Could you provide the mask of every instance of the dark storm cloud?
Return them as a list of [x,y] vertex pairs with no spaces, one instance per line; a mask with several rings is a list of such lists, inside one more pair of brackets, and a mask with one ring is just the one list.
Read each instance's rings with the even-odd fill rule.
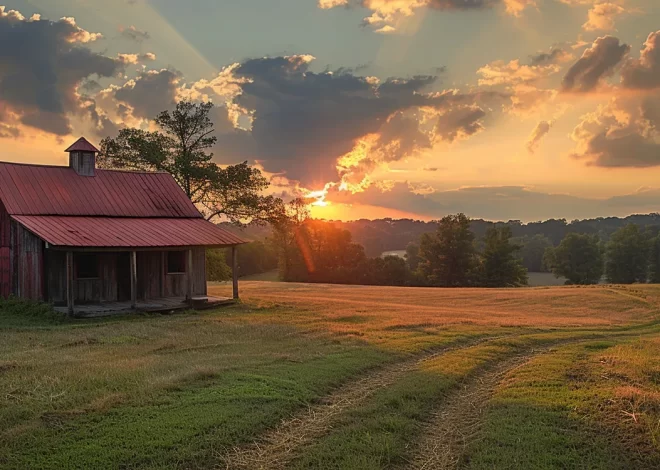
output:
[[439,117],[436,127],[436,134],[444,141],[452,142],[459,138],[473,135],[484,129],[482,120],[486,115],[485,111],[477,105],[458,107],[451,109]]
[[586,160],[589,165],[613,168],[640,168],[660,166],[660,96],[623,96],[611,101],[606,107],[600,108],[594,113],[587,115],[573,132],[572,136],[577,144],[577,151],[572,155],[576,158]]
[[560,47],[554,47],[548,52],[543,52],[530,56],[530,65],[545,65],[554,64],[565,60],[572,55],[564,49]]
[[[234,99],[236,104],[252,113],[252,135],[260,158],[268,171],[277,172],[285,170],[288,178],[315,184],[337,180],[337,159],[352,150],[358,140],[369,134],[380,134],[379,142],[374,150],[379,155],[378,160],[394,158],[430,144],[419,128],[417,119],[407,114],[420,107],[448,110],[455,105],[475,103],[477,96],[452,93],[425,93],[436,80],[435,76],[417,76],[407,79],[388,79],[381,83],[343,71],[339,73],[316,73],[309,70],[310,56],[293,56],[248,60],[233,71],[243,93]],[[467,117],[457,125],[468,130],[475,124]],[[387,156],[382,152],[392,141],[396,141],[395,147],[389,146]],[[445,133],[451,133],[450,124]]]
[[130,106],[133,110],[133,116],[145,119],[153,119],[162,111],[173,108],[176,102],[178,86],[181,75],[179,72],[166,69],[158,71],[151,71],[143,72],[135,79],[130,81],[120,88],[114,89],[113,93],[116,100]]
[[649,35],[645,43],[639,59],[631,60],[626,63],[622,71],[622,82],[624,87],[638,89],[654,89],[660,87],[660,30]]
[[622,135],[609,136],[605,133],[601,133],[596,135],[589,141],[586,153],[596,157],[589,163],[596,166],[613,168],[626,167],[634,167],[639,168],[660,166],[660,144],[653,140],[649,139],[642,134],[637,132],[632,132]]
[[553,124],[553,121],[541,121],[535,128],[529,138],[526,145],[527,148],[530,153],[535,153],[541,141],[549,132]]
[[565,91],[587,92],[596,88],[602,79],[612,74],[617,66],[619,65],[630,50],[630,46],[620,43],[619,39],[611,36],[606,36],[597,39],[590,48],[584,51],[582,56],[567,72],[562,82],[562,86]]
[[115,60],[93,52],[80,44],[96,40],[99,36],[80,29],[72,19],[65,18],[55,22],[34,17],[28,21],[17,12],[7,12],[0,6],[0,92],[0,105],[10,108],[22,123],[58,135],[64,135],[70,132],[70,124],[67,115],[81,111],[76,89],[81,82],[91,76],[111,77],[121,70],[122,64]]

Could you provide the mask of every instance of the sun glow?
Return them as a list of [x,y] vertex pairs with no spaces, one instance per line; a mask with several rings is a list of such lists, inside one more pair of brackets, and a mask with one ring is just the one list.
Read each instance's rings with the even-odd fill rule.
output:
[[327,189],[322,189],[324,190],[311,191],[306,194],[306,198],[314,199],[316,200],[309,205],[313,206],[318,206],[325,207],[329,205],[329,202],[325,201],[325,198],[327,194]]

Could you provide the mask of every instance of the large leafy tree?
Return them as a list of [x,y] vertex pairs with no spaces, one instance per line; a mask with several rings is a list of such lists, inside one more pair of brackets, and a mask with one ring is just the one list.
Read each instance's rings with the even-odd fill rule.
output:
[[526,285],[528,281],[526,268],[522,264],[520,258],[516,255],[522,246],[511,243],[512,232],[510,226],[505,226],[500,228],[492,227],[487,230],[485,237],[485,243],[481,271],[483,285],[490,287],[511,287],[515,286]]
[[547,267],[545,266],[543,261],[546,250],[552,246],[552,242],[545,236],[537,233],[536,235],[523,237],[517,240],[521,244],[520,253],[523,266],[530,272],[547,272]]
[[621,284],[629,284],[637,282],[646,282],[648,275],[648,264],[649,242],[648,236],[635,224],[630,224],[619,229],[613,233],[607,245],[606,252],[606,275],[609,282]]
[[171,174],[192,201],[209,220],[223,217],[233,222],[270,220],[279,202],[275,197],[262,196],[261,192],[269,186],[268,181],[258,169],[251,167],[245,162],[223,168],[213,162],[213,154],[209,150],[218,142],[214,134],[214,124],[209,116],[214,104],[183,101],[178,103],[173,111],[163,111],[154,120],[159,130],[149,131],[133,128],[122,129],[116,138],[106,138],[101,141],[101,151],[99,157],[99,165],[104,168],[156,171],[165,171]]
[[448,287],[464,286],[469,285],[475,264],[474,234],[470,229],[470,219],[461,213],[456,215],[449,215],[440,220],[437,232],[423,234],[421,239],[419,253],[420,260],[419,267],[430,284]]
[[406,247],[405,260],[408,266],[409,270],[413,272],[417,270],[420,262],[419,251],[419,245],[415,243],[411,242]]
[[557,277],[565,277],[568,284],[581,285],[598,284],[603,274],[603,257],[598,236],[578,233],[568,233],[556,248],[547,248],[545,258],[545,263]]

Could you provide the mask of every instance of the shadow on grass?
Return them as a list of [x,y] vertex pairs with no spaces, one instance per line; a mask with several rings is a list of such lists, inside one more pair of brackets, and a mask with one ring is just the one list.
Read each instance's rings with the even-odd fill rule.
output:
[[635,449],[622,445],[612,431],[571,417],[567,409],[538,405],[533,405],[508,401],[502,401],[493,406],[488,414],[482,437],[471,446],[462,461],[462,467],[473,469],[492,469],[496,468],[523,469],[647,469],[660,468],[660,456],[656,453],[642,453]]

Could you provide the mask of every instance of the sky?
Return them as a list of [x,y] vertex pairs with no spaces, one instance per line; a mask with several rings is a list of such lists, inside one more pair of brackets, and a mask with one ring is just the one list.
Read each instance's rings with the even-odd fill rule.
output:
[[212,101],[217,140],[213,160],[222,165],[247,161],[259,167],[271,180],[270,192],[287,197],[310,194],[315,200],[311,214],[322,218],[348,220],[361,218],[406,217],[430,220],[461,211],[474,218],[527,221],[619,216],[660,211],[660,3],[656,0],[197,0],[0,0],[0,160],[46,164],[67,164],[65,148],[83,134],[94,144],[128,126],[153,130],[153,117],[181,100]]

